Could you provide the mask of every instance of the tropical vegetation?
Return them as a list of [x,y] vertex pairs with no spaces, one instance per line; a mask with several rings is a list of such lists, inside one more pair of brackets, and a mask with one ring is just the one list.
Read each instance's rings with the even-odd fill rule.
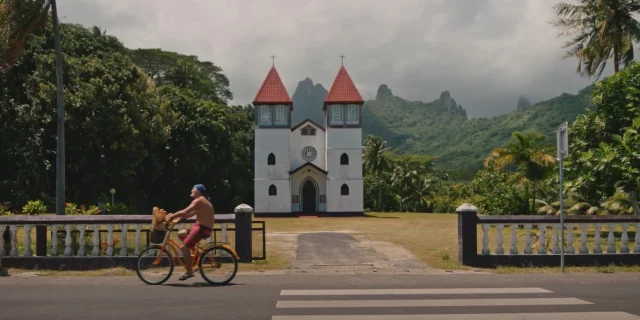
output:
[[[212,192],[217,211],[227,211],[240,203],[253,204],[253,106],[228,105],[233,96],[222,68],[198,57],[159,49],[130,49],[97,27],[87,29],[79,25],[59,24],[60,42],[56,43],[54,19],[48,19],[48,10],[56,2],[0,0],[0,176],[0,214],[40,214],[54,210],[59,159],[59,106],[64,105],[65,140],[65,213],[70,214],[90,214],[148,212],[153,205],[173,210],[183,207],[188,200],[188,191],[195,182],[206,184]],[[381,85],[376,99],[366,102],[364,110],[364,203],[368,211],[451,212],[462,203],[470,202],[487,214],[558,214],[561,196],[568,214],[640,214],[638,199],[640,185],[640,64],[633,61],[633,44],[637,42],[640,28],[632,15],[638,12],[638,0],[581,0],[578,5],[561,4],[555,7],[558,27],[578,34],[567,47],[578,60],[580,74],[599,77],[608,59],[614,61],[614,75],[594,83],[575,95],[565,95],[531,105],[522,105],[509,114],[488,119],[468,119],[466,111],[446,91],[432,103],[410,102],[393,95],[387,85]],[[555,153],[555,128],[564,121],[569,122],[570,149],[564,163],[565,183],[561,194],[559,187],[559,166]],[[115,204],[107,192],[116,188]]]

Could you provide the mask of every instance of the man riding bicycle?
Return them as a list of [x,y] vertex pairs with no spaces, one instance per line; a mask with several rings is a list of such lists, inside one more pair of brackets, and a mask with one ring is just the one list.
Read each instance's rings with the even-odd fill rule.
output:
[[191,250],[195,248],[199,241],[210,237],[213,231],[214,217],[214,209],[210,199],[207,195],[207,191],[204,185],[198,184],[192,188],[190,195],[193,199],[190,205],[186,208],[180,211],[167,215],[166,221],[172,221],[177,218],[186,219],[196,215],[196,221],[190,231],[183,230],[178,233],[178,236],[183,243],[181,249],[183,253],[187,271],[178,279],[182,281],[187,279],[193,277]]

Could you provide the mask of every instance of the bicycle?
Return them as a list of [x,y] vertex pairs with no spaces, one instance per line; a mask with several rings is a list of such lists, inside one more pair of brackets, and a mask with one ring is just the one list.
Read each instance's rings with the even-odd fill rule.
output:
[[[173,221],[165,223],[167,230],[152,230],[150,236],[150,243],[156,243],[143,250],[138,256],[136,270],[139,278],[148,285],[160,285],[167,281],[173,273],[174,264],[178,264],[183,267],[187,267],[179,252],[181,252],[178,242],[169,238],[170,233],[178,222],[179,218]],[[194,273],[199,271],[201,275],[209,284],[222,285],[229,283],[235,276],[237,272],[239,256],[227,243],[219,242],[209,242],[202,247],[199,243],[191,255]],[[209,264],[205,260],[209,253],[218,250],[224,254],[219,257],[211,256],[210,259],[215,269],[221,269],[221,258],[228,258],[231,260],[232,270],[230,274],[222,280],[214,280],[206,274],[204,266]],[[163,266],[167,264],[169,269],[158,281],[152,281],[143,276],[143,269],[140,264],[148,260],[153,260],[152,265],[157,266]],[[160,254],[154,255],[150,253],[154,250],[158,250]],[[162,259],[163,255],[166,255],[166,259]]]

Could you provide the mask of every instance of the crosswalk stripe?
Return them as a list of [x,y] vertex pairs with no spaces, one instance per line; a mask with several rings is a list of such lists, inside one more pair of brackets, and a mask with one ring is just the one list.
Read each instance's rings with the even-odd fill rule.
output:
[[436,294],[440,295],[447,294],[516,294],[539,293],[554,293],[551,291],[539,288],[522,287],[524,288],[445,288],[423,289],[360,289],[320,290],[281,290],[280,296],[312,296],[331,295],[335,296],[342,295],[425,295]]
[[278,301],[275,308],[360,308],[383,307],[441,307],[464,306],[515,306],[548,305],[577,305],[591,304],[593,303],[575,298],[502,298],[500,299],[427,299],[405,300],[319,300],[297,301]]
[[557,313],[498,313],[476,314],[424,314],[402,315],[310,315],[306,316],[300,315],[292,315],[272,316],[271,320],[457,320],[461,319],[470,320],[492,320],[496,319],[505,320],[520,320],[524,319],[529,320],[597,320],[606,318],[620,320],[639,320],[640,317],[624,312],[561,312]]

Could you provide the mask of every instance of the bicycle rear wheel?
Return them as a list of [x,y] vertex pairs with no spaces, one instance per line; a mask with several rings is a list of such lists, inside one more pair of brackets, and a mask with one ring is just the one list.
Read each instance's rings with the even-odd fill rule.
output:
[[167,250],[158,245],[154,245],[144,250],[138,257],[136,268],[138,277],[144,282],[150,285],[158,285],[167,281],[170,277],[174,268],[173,259]]
[[212,284],[221,285],[229,283],[236,275],[238,265],[238,261],[229,249],[219,246],[212,246],[205,250],[202,254],[197,265],[202,276],[208,283]]

